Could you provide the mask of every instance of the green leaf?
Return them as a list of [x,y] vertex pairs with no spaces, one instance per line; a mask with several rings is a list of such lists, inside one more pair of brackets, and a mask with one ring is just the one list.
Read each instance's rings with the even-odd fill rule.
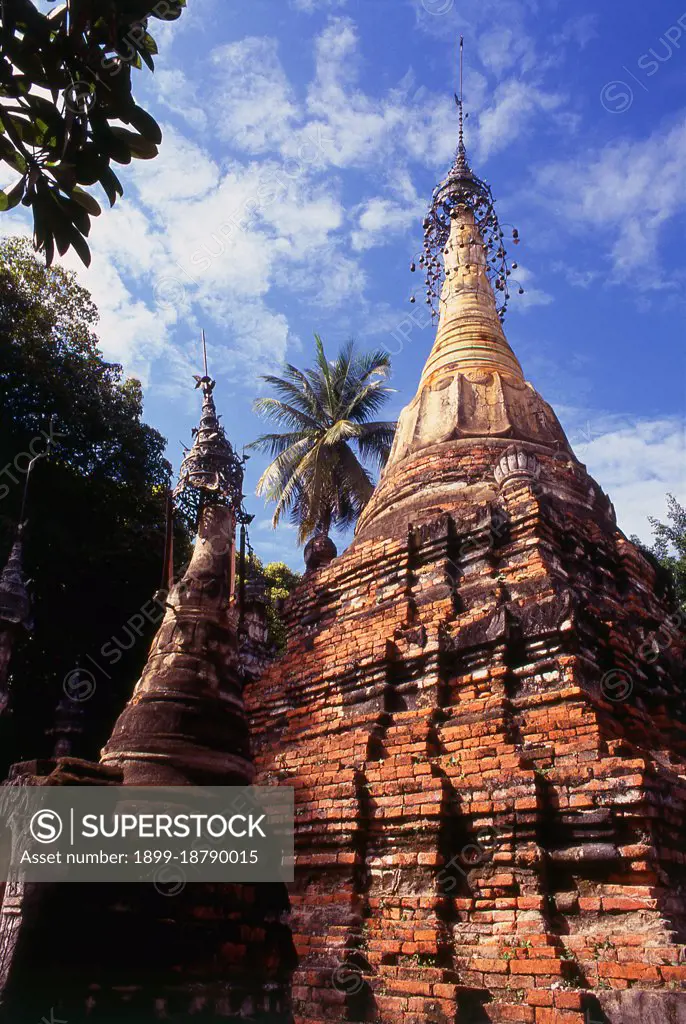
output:
[[99,216],[101,212],[101,207],[95,198],[78,186],[75,186],[71,193],[71,198],[82,207],[90,214],[94,216]]
[[162,132],[156,120],[146,111],[139,106],[136,106],[129,116],[130,122],[145,139],[155,144],[159,144],[162,139]]
[[19,204],[24,194],[26,183],[26,177],[24,176],[19,181],[7,194],[8,204],[7,209],[11,210]]
[[58,252],[61,256],[65,255],[70,246],[70,233],[72,226],[65,220],[60,218],[52,220],[52,232]]
[[120,133],[124,130],[117,127],[111,128],[108,124],[104,124],[97,129],[97,133],[94,131],[95,142],[104,156],[118,163],[127,164],[131,163],[131,153],[128,141]]
[[55,179],[62,191],[68,194],[72,191],[76,184],[76,173],[74,167],[66,163],[57,165],[49,162],[45,165]]
[[100,176],[99,181],[109,200],[111,207],[115,204],[117,196],[123,195],[123,187],[114,173],[108,166]]
[[60,120],[61,118],[55,104],[43,96],[36,94],[32,94],[26,98],[30,106],[35,113],[38,114],[48,123],[52,122],[56,119]]
[[14,127],[22,141],[32,146],[43,146],[49,144],[46,140],[46,134],[48,130],[48,126],[43,121],[37,120],[33,122],[23,119],[16,115],[8,115]]
[[158,149],[156,145],[141,135],[129,131],[118,126],[114,126],[111,130],[113,134],[128,146],[132,155],[139,159],[151,159],[158,155]]
[[45,240],[44,245],[46,263],[46,267],[50,267],[53,261],[54,255],[54,240],[51,234],[48,234]]
[[146,65],[150,70],[154,72],[154,62],[152,56],[147,52],[145,48],[139,46],[138,50],[139,60],[138,67],[140,67],[140,57],[144,61]]
[[75,251],[86,267],[90,266],[91,260],[91,256],[89,247],[86,241],[76,228],[72,228],[70,235],[70,242]]
[[8,140],[3,134],[0,138],[0,158],[20,173],[23,174],[27,172],[27,164],[25,158],[16,149],[9,139]]
[[157,45],[154,39],[147,31],[142,41],[142,45],[148,53],[156,56],[159,52]]
[[70,199],[65,201],[65,206],[67,214],[80,234],[86,236],[90,233],[90,220],[88,212],[79,204]]

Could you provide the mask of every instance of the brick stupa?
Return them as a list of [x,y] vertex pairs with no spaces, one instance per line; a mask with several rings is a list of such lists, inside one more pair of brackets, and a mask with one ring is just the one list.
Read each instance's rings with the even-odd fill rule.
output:
[[[686,1020],[684,945],[684,701],[679,669],[684,643],[681,619],[659,568],[618,530],[611,502],[575,456],[552,409],[526,379],[505,335],[495,295],[507,292],[509,275],[489,188],[470,170],[461,137],[456,161],[433,197],[424,259],[441,310],[436,338],[414,397],[400,417],[391,457],[347,552],[308,573],[287,607],[288,651],[246,693],[260,783],[277,782],[295,787],[297,866],[291,894],[293,935],[300,958],[293,994],[299,1021],[452,1022],[664,1024]],[[430,276],[436,250],[444,262],[439,278]]]

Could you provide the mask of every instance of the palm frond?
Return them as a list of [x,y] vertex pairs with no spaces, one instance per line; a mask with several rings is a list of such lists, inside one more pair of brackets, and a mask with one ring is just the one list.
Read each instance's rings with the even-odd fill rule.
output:
[[329,396],[326,382],[318,368],[308,368],[304,373],[309,387],[316,398],[320,411],[320,419],[323,424],[330,422],[332,417],[328,411],[328,404]]
[[278,455],[284,452],[290,447],[307,437],[306,433],[302,431],[295,432],[280,434],[275,433],[262,435],[245,447],[248,449],[259,451],[270,456]]
[[302,371],[290,363],[285,365],[284,373],[286,378],[298,391],[304,395],[312,410],[313,414],[318,419],[322,421],[326,419],[326,413],[324,405],[322,401],[321,389],[313,385],[308,376],[307,371]]
[[335,396],[332,378],[331,367],[326,357],[322,340],[318,334],[315,334],[316,363],[323,380],[326,397],[326,402],[324,407],[327,413],[333,418],[335,405]]
[[273,526],[276,527],[283,513],[288,511],[296,499],[302,473],[301,466],[312,446],[311,439],[305,438],[291,446],[274,459],[260,477],[256,490],[257,495],[277,504],[273,516]]
[[263,397],[256,400],[253,404],[254,411],[288,427],[313,430],[321,429],[317,420],[289,404],[277,399],[269,397]]
[[315,334],[315,357],[313,365],[303,371],[287,363],[281,376],[267,375],[262,378],[274,389],[275,397],[257,399],[254,406],[257,412],[287,428],[283,433],[275,432],[261,435],[248,447],[269,454],[273,459],[260,478],[256,492],[274,505],[273,522],[275,527],[285,514],[298,528],[299,542],[303,542],[316,530],[353,525],[374,490],[374,481],[364,461],[376,468],[384,464],[392,445],[395,423],[371,420],[392,392],[385,382],[390,368],[389,355],[381,350],[360,354],[351,340],[343,345],[334,361],[327,360],[321,336]]
[[388,459],[394,441],[397,424],[392,421],[364,423],[360,427],[360,432],[356,439],[357,447],[362,458],[370,461],[378,469],[382,469]]
[[356,376],[356,364],[357,358],[354,341],[350,339],[341,349],[334,365],[333,378],[334,391],[337,398],[335,417],[338,418],[342,413],[350,387]]
[[278,397],[286,403],[296,408],[303,414],[315,420],[319,419],[321,415],[321,409],[315,395],[311,392],[307,380],[300,380],[290,372],[291,368],[287,364],[284,368],[284,377],[279,377],[272,375],[264,375],[260,378],[270,385]]
[[350,440],[358,437],[360,426],[348,420],[338,420],[330,426],[324,434],[320,437],[319,443],[322,449],[335,446],[341,442]]
[[374,483],[368,471],[364,468],[348,445],[343,444],[338,447],[337,456],[341,475],[345,480],[345,491],[360,513],[370,498],[374,489]]
[[365,422],[371,416],[378,412],[380,408],[384,405],[394,390],[385,386],[379,380],[366,384],[362,384],[351,398],[348,405],[343,414],[346,418],[361,422]]

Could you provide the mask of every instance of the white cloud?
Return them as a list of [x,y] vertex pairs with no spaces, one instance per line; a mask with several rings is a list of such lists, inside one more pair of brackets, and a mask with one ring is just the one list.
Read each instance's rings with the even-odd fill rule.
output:
[[262,37],[250,37],[222,46],[212,51],[211,60],[215,70],[212,109],[218,134],[234,146],[252,153],[261,153],[280,145],[292,131],[298,111],[292,90],[278,56],[278,44],[275,39]]
[[550,266],[554,273],[563,275],[569,284],[573,287],[587,289],[598,280],[601,272],[591,270],[586,268],[582,269],[574,267],[562,261],[556,261]]
[[502,24],[480,35],[478,41],[478,54],[485,67],[499,78],[503,72],[516,67],[523,72],[529,71],[536,66],[536,57],[532,39],[525,33],[516,31]]
[[[533,286],[534,274],[527,268],[519,264],[510,283],[510,290],[511,298],[507,309],[513,312],[523,312],[533,307],[549,305],[554,301],[553,296],[543,290]],[[520,286],[524,289],[524,294],[520,295],[518,290]]]
[[190,199],[208,193],[219,182],[219,168],[209,154],[169,125],[163,125],[163,140],[159,154],[153,161],[133,161],[131,169],[140,197],[147,206],[161,209],[175,206],[182,200]]
[[550,163],[538,175],[539,193],[567,217],[572,227],[597,229],[595,237],[609,240],[609,255],[619,277],[635,273],[636,284],[643,289],[664,288],[664,281],[657,265],[659,239],[662,228],[677,215],[686,212],[686,123],[681,123],[670,129],[658,129],[645,139],[635,141],[623,139],[610,143],[600,151],[579,153],[573,161]]
[[86,269],[70,251],[62,262],[67,268],[75,271],[79,280],[91,293],[101,316],[97,330],[102,351],[106,359],[122,363],[127,374],[138,377],[146,387],[150,382],[151,365],[171,347],[168,333],[169,317],[162,316],[143,300],[135,297],[112,258],[111,238],[102,242],[90,240],[94,258],[90,268]]
[[245,384],[248,380],[254,388],[258,374],[275,371],[285,360],[289,337],[288,321],[285,315],[270,310],[261,302],[245,302],[237,306],[225,300],[219,294],[206,302],[208,311],[215,321],[222,323],[224,332],[232,339],[231,347],[224,347],[217,371],[229,379]]
[[173,21],[167,21],[152,17],[149,28],[158,45],[160,57],[156,59],[156,69],[168,56],[175,42],[183,37],[193,33],[206,34],[218,17],[218,0],[202,0],[202,3],[192,3],[187,6],[180,17]]
[[410,159],[435,168],[447,165],[457,144],[457,118],[452,98],[449,93],[437,97],[425,89],[413,90],[413,76],[409,73],[383,95],[373,96],[361,90],[358,84],[360,60],[358,31],[351,18],[332,18],[315,43],[316,75],[307,92],[306,108],[311,120],[305,130],[308,135],[317,130],[326,141],[321,150],[329,162],[339,168],[360,168],[396,166],[399,173],[404,172]]
[[598,17],[594,12],[569,19],[563,26],[561,30],[553,36],[551,41],[554,46],[563,45],[571,41],[575,43],[580,49],[584,49],[590,41],[598,36],[597,25]]
[[406,194],[404,200],[398,201],[378,196],[368,200],[354,214],[357,218],[357,228],[352,231],[351,238],[353,250],[362,251],[376,246],[390,243],[394,237],[405,232],[419,224],[426,208],[426,201],[419,198],[412,186],[410,195]]
[[109,357],[119,359],[146,382],[154,366],[156,386],[168,394],[187,380],[189,356],[173,332],[180,321],[208,324],[218,322],[233,341],[222,353],[221,371],[229,380],[254,382],[256,374],[283,362],[289,345],[295,346],[285,314],[270,308],[270,291],[279,285],[328,309],[363,291],[366,279],[355,261],[340,253],[344,213],[333,184],[317,182],[317,166],[273,160],[227,161],[222,169],[198,146],[176,130],[165,128],[165,145],[156,161],[135,163],[125,199],[92,225],[93,270],[86,272],[70,257],[102,311],[103,342]]
[[667,493],[672,493],[683,502],[686,498],[686,439],[684,422],[678,418],[641,419],[632,423],[626,417],[589,415],[586,426],[570,436],[577,455],[614,503],[619,527],[628,535],[637,534],[645,543],[652,541],[648,515],[665,519]]
[[318,253],[315,266],[305,266],[291,270],[284,282],[297,291],[307,302],[321,310],[331,311],[335,309],[344,309],[349,302],[364,303],[364,294],[367,283],[367,275],[357,261],[349,257],[340,246],[331,246]]
[[159,101],[189,124],[201,129],[207,128],[207,116],[198,97],[196,84],[189,79],[179,67],[168,69],[163,68],[156,70],[154,77],[154,84]]
[[345,6],[348,0],[290,0],[292,7],[299,11],[307,13],[313,13],[320,10],[334,10]]
[[560,94],[548,92],[537,86],[512,77],[499,85],[494,92],[492,102],[479,113],[478,124],[477,149],[480,159],[485,160],[491,155],[504,149],[528,130],[535,116],[542,113],[549,116],[560,110],[566,99]]

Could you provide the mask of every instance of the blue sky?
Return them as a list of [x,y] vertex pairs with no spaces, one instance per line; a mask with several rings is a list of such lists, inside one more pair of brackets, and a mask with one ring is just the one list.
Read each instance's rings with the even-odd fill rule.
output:
[[[666,491],[685,499],[683,428],[686,388],[684,353],[686,185],[686,0],[650,5],[634,0],[618,5],[525,0],[191,0],[178,23],[153,26],[160,50],[156,74],[137,73],[136,96],[161,122],[165,135],[159,158],[120,169],[126,197],[93,224],[91,270],[67,258],[101,309],[100,337],[104,353],[144,380],[146,419],[165,434],[175,468],[199,410],[190,375],[199,369],[199,327],[206,327],[217,400],[228,435],[238,449],[264,429],[250,409],[261,388],[259,373],[276,370],[285,358],[301,365],[310,361],[315,330],[322,335],[331,354],[351,335],[365,348],[387,346],[393,357],[391,417],[411,399],[433,340],[433,328],[409,323],[410,296],[421,283],[407,268],[421,241],[421,223],[432,189],[450,165],[456,143],[455,106],[457,39],[465,35],[467,144],[472,166],[492,184],[502,222],[517,225],[523,241],[516,253],[526,294],[513,297],[505,329],[529,379],[555,407],[579,456],[614,501],[622,528],[650,538],[646,514],[664,515]],[[253,491],[265,460],[251,458],[246,483],[254,547],[263,558],[303,565],[291,529],[270,530],[270,513]],[[5,217],[5,230],[22,230],[20,217]]]

